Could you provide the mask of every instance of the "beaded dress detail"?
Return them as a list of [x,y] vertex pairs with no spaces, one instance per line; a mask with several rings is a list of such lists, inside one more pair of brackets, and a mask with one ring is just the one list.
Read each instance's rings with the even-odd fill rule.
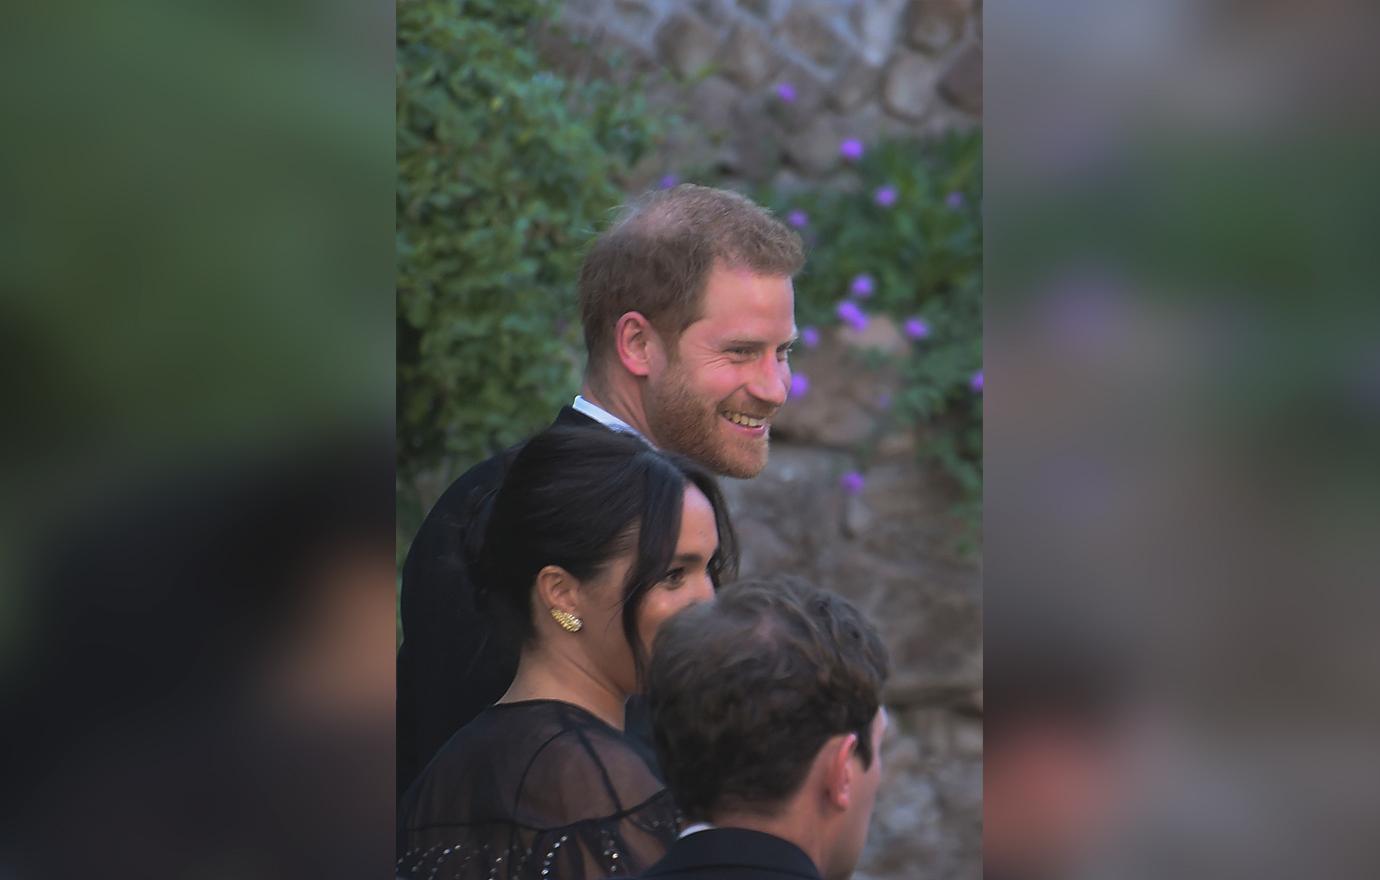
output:
[[579,707],[558,701],[535,700],[491,706],[451,738],[400,800],[397,875],[408,880],[582,880],[637,875],[659,860],[675,839],[681,823],[669,793],[642,752],[629,737]]

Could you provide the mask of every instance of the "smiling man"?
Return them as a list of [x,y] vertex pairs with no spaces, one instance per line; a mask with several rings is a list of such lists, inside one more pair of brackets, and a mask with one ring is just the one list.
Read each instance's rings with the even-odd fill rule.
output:
[[[580,394],[556,416],[556,423],[635,432],[656,447],[684,454],[721,475],[743,478],[757,475],[766,466],[771,422],[790,388],[789,350],[795,339],[792,278],[805,262],[800,236],[751,200],[732,192],[686,184],[646,195],[629,206],[593,243],[582,265],[578,289],[588,360]],[[442,495],[418,531],[404,565],[401,592],[403,641],[398,658],[397,747],[398,792],[402,791],[452,733],[501,696],[513,678],[519,646],[496,631],[484,609],[476,607],[469,575],[466,530],[473,499],[495,489],[502,480],[504,454],[472,467]],[[630,716],[629,731],[647,730]]]
[[792,278],[804,260],[798,236],[741,195],[685,184],[649,197],[594,243],[581,273],[580,292],[589,364],[577,409],[586,401],[632,427],[657,446],[684,454],[721,474],[741,478],[756,476],[766,464],[771,419],[785,401],[790,382],[788,354],[795,337]]

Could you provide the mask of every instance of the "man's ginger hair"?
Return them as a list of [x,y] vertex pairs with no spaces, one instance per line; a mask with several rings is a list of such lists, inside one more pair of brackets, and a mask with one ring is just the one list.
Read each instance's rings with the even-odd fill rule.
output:
[[800,236],[765,209],[739,193],[685,183],[673,188],[648,192],[624,208],[615,222],[595,239],[584,260],[577,285],[591,378],[597,378],[613,352],[615,327],[622,315],[632,310],[642,313],[672,346],[682,331],[701,317],[702,298],[711,270],[717,265],[770,276],[794,276],[804,265],[804,251]]

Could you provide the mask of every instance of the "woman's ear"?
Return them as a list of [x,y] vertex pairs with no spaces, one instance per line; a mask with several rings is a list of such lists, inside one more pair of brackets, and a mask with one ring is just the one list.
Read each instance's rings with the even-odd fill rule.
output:
[[645,377],[660,369],[667,359],[660,336],[647,318],[638,311],[630,311],[623,314],[616,324],[614,339],[618,360],[627,371],[636,376]]
[[553,608],[580,617],[578,580],[561,566],[547,565],[538,572],[536,578],[536,596],[539,607],[534,609],[539,617],[546,617]]

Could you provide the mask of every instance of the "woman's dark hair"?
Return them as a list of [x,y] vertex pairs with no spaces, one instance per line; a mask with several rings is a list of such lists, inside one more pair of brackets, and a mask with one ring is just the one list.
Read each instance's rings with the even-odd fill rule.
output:
[[614,558],[635,547],[634,560],[622,589],[622,624],[640,676],[645,665],[646,649],[638,637],[636,613],[648,590],[668,574],[679,538],[685,485],[693,485],[707,497],[715,514],[719,545],[708,566],[714,588],[737,574],[737,546],[725,503],[713,476],[682,456],[657,451],[636,435],[591,427],[552,427],[533,437],[514,453],[498,492],[478,502],[469,537],[472,574],[481,606],[491,608],[523,643],[536,635],[532,620],[532,588],[538,572],[547,565],[559,566],[583,581],[598,575]]

